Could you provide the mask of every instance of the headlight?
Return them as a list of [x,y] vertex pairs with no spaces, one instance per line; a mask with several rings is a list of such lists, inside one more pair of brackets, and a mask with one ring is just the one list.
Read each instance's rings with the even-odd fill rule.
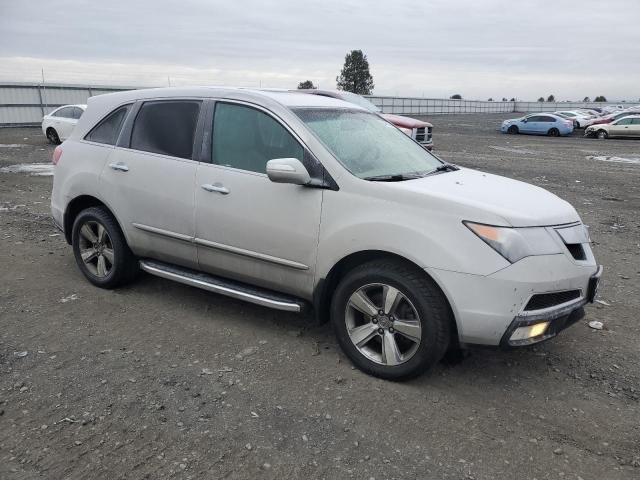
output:
[[410,137],[412,137],[412,129],[405,128],[401,127],[398,127],[401,131]]
[[563,253],[562,246],[554,240],[547,230],[543,227],[511,228],[513,227],[498,227],[469,222],[465,221],[464,223],[470,230],[502,256],[510,262],[514,263],[527,256],[556,254]]

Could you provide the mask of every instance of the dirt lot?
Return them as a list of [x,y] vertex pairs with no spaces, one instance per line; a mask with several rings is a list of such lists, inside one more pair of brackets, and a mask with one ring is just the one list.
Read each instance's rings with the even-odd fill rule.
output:
[[[234,478],[419,479],[640,479],[640,206],[640,141],[507,136],[495,131],[503,115],[434,116],[436,152],[448,161],[541,185],[571,202],[591,227],[597,258],[606,267],[598,303],[587,308],[587,318],[544,345],[517,351],[474,350],[459,364],[442,364],[428,374],[406,384],[373,379],[355,370],[339,350],[328,326],[311,327],[306,317],[269,310],[148,276],[126,289],[105,292],[88,285],[75,265],[71,250],[47,218],[52,177],[6,172],[7,165],[49,161],[52,151],[38,129],[0,129],[0,479]],[[593,319],[605,323],[599,332],[586,325]]]

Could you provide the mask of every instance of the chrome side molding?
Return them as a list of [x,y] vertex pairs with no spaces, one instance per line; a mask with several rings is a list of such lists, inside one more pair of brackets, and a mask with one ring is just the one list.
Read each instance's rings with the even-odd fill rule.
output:
[[139,260],[140,268],[147,273],[184,284],[248,302],[274,309],[295,312],[300,312],[303,307],[303,302],[287,296],[250,286],[206,274],[151,260]]

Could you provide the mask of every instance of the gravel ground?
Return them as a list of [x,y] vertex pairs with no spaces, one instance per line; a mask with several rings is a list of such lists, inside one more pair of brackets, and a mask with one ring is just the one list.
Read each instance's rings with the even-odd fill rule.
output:
[[[450,162],[508,176],[543,186],[571,202],[591,227],[597,258],[605,267],[599,302],[587,308],[587,318],[543,345],[515,351],[473,350],[459,363],[443,363],[423,377],[406,383],[391,383],[357,372],[340,352],[328,326],[311,326],[308,317],[269,310],[145,275],[132,286],[115,291],[98,290],[85,281],[75,265],[71,250],[47,218],[52,177],[11,172],[10,165],[49,162],[52,150],[38,129],[0,129],[0,479],[234,478],[475,479],[640,479],[640,290],[640,141],[506,136],[495,130],[505,115],[434,116],[436,152]],[[589,329],[590,320],[602,321],[604,330]]]

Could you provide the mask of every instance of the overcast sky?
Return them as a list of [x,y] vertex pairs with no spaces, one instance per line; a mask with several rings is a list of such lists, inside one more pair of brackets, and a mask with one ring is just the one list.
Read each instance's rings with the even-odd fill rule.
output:
[[172,85],[204,84],[295,88],[298,82],[308,78],[323,88],[332,88],[349,49],[362,49],[369,59],[376,94],[439,97],[460,93],[465,98],[508,98],[533,99],[553,93],[559,100],[605,95],[609,99],[640,99],[640,0],[326,0],[322,1],[292,0],[174,0],[0,0],[0,81],[39,81],[42,67],[48,82],[161,86]]

